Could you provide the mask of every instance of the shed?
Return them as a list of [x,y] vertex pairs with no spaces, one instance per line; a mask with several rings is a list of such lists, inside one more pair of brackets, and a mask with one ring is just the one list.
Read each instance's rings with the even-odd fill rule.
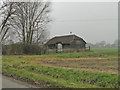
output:
[[58,44],[61,44],[63,49],[70,48],[74,49],[73,48],[81,49],[86,48],[86,44],[88,44],[84,41],[86,40],[84,40],[80,37],[76,35],[66,35],[64,36],[58,36],[54,37],[47,42],[46,45],[49,49],[56,49],[58,46]]

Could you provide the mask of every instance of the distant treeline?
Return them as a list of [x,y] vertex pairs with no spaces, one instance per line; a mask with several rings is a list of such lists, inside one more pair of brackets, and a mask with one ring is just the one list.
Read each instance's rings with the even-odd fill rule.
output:
[[87,46],[90,46],[92,48],[118,48],[118,40],[115,40],[112,44],[110,43],[106,43],[105,41],[97,42],[96,44],[88,43],[87,42]]

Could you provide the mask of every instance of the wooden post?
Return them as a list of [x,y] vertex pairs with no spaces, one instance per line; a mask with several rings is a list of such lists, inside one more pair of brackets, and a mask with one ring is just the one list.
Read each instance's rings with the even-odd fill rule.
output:
[[89,52],[90,50],[90,45],[89,47]]

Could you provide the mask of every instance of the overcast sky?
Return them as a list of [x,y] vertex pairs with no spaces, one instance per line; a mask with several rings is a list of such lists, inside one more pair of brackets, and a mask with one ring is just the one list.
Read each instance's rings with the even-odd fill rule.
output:
[[117,2],[97,2],[52,2],[52,8],[51,17],[53,20],[51,24],[50,25],[50,38],[55,37],[53,36],[69,35],[70,33],[71,32],[81,37],[87,42],[95,43],[98,42],[103,41],[103,40],[107,42],[107,43],[111,43],[118,38],[118,22],[117,24],[118,11]]

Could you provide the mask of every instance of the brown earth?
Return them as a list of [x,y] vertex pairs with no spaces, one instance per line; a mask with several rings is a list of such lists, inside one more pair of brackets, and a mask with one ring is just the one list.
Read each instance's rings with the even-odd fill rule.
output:
[[32,64],[40,64],[45,66],[58,67],[63,67],[67,69],[68,68],[78,69],[89,70],[93,71],[94,69],[94,71],[105,72],[111,73],[118,74],[118,58],[79,58],[75,59],[69,58],[71,59],[67,59],[63,58],[65,59],[57,58],[39,58],[41,59],[36,59],[36,60],[29,62]]

